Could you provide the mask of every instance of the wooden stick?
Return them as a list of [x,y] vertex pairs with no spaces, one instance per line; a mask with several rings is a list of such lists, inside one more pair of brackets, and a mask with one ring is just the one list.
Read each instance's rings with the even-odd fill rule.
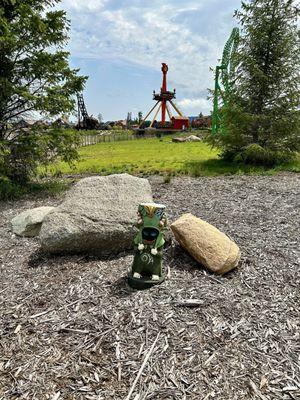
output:
[[45,311],[28,317],[30,318],[28,319],[33,319],[38,317],[41,316],[42,316],[50,312],[54,311],[54,309],[49,309]]
[[126,400],[130,400],[132,394],[139,379],[142,374],[145,367],[150,357],[154,350],[156,344],[158,340],[160,333],[158,333],[157,336],[145,358],[137,375],[131,387],[127,397],[126,396]]

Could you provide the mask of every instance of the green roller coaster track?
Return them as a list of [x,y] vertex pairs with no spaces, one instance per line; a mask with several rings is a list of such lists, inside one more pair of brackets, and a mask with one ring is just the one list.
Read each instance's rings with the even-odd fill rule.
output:
[[230,36],[225,45],[223,52],[221,65],[216,67],[215,76],[214,101],[213,107],[212,126],[212,133],[216,134],[224,132],[224,127],[221,116],[220,111],[221,106],[219,103],[221,99],[224,106],[226,103],[226,99],[231,87],[230,77],[233,75],[235,66],[234,62],[233,57],[237,49],[239,41],[239,28],[234,28]]

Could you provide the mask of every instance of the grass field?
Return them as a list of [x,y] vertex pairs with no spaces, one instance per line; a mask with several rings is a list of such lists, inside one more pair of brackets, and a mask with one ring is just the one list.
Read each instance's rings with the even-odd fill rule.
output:
[[195,176],[211,176],[223,174],[262,173],[272,174],[280,170],[300,171],[300,160],[289,165],[279,166],[273,169],[266,169],[262,167],[245,166],[229,164],[219,159],[217,150],[202,142],[190,143],[173,143],[170,136],[167,136],[162,139],[155,138],[105,143],[84,147],[80,149],[80,160],[72,168],[65,163],[59,163],[51,167],[50,171],[52,175],[69,174],[83,174],[96,173],[104,175],[114,173],[121,173],[125,172],[136,175],[141,174],[157,174],[168,175],[189,174]]

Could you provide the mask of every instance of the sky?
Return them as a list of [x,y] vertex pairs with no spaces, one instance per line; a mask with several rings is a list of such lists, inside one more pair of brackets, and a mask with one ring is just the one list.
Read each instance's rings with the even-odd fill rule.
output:
[[80,68],[80,74],[89,76],[84,93],[85,100],[89,114],[96,116],[101,113],[105,121],[112,120],[125,119],[128,112],[132,112],[134,118],[140,110],[145,115],[154,104],[152,98],[153,90],[159,91],[161,86],[161,62],[169,64],[168,81],[169,89],[177,92],[176,103],[185,115],[209,114],[212,108],[212,102],[207,99],[207,89],[213,87],[214,76],[210,68],[215,67],[222,55],[223,47],[233,28],[237,23],[233,17],[234,10],[240,7],[240,0],[62,0],[59,6],[67,12],[67,17],[71,21],[70,38],[67,48],[70,52],[70,63],[73,68]]

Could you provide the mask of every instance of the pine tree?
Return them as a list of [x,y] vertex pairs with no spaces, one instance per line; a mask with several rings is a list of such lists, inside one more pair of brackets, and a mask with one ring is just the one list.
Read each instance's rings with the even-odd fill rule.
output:
[[234,13],[242,26],[242,33],[235,61],[238,66],[234,80],[234,84],[227,100],[227,106],[223,110],[226,132],[217,137],[217,142],[224,150],[224,157],[252,163],[271,164],[285,160],[300,150],[299,123],[299,81],[299,59],[300,55],[299,44],[299,31],[297,27],[297,18],[299,14],[299,10],[292,0],[249,0],[242,3],[241,10]]

